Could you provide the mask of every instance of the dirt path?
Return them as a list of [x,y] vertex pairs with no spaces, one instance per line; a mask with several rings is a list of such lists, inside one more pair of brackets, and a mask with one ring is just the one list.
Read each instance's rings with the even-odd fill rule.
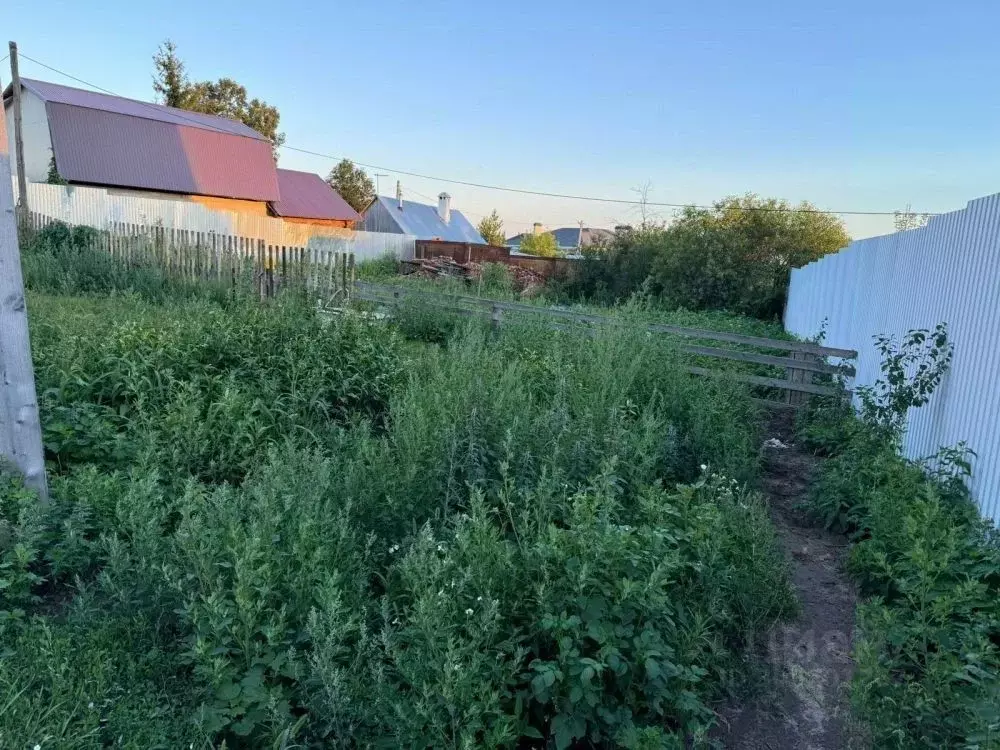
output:
[[857,595],[842,568],[847,548],[847,539],[824,531],[795,507],[805,498],[817,459],[799,451],[791,440],[791,430],[776,421],[762,450],[763,469],[760,488],[770,503],[771,517],[791,568],[792,580],[803,611],[797,620],[775,627],[761,649],[765,674],[755,695],[739,704],[729,705],[720,712],[720,730],[716,736],[725,748],[745,750],[839,750],[864,747],[858,731],[849,718],[847,693],[853,666],[850,657]]

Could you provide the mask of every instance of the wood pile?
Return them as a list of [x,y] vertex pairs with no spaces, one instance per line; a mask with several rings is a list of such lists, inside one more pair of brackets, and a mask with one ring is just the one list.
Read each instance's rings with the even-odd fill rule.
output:
[[[447,277],[461,279],[471,283],[479,280],[484,264],[473,262],[459,262],[448,256],[441,256],[432,258],[411,260],[402,262],[402,271],[406,274],[412,274],[432,280]],[[543,275],[530,269],[514,265],[507,265],[516,291],[521,292],[531,289],[536,290],[542,289],[546,281]]]

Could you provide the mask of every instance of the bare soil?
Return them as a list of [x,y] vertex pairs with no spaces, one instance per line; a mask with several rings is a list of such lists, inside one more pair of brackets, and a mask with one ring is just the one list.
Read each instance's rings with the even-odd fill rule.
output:
[[763,663],[762,675],[753,694],[739,702],[734,701],[719,710],[719,727],[713,738],[725,748],[744,750],[839,750],[865,747],[861,731],[850,719],[848,689],[853,669],[851,656],[855,617],[856,591],[843,569],[848,543],[844,537],[825,531],[796,506],[805,500],[810,480],[819,460],[797,448],[787,420],[775,419],[762,448],[762,474],[759,487],[768,500],[773,523],[790,567],[792,581],[801,606],[801,614],[796,620],[776,626],[757,650]]

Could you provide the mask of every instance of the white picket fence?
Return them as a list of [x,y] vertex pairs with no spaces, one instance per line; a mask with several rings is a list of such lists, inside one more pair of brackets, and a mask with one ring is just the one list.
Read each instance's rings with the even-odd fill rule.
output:
[[[341,253],[352,253],[357,262],[392,255],[402,260],[413,259],[416,238],[409,235],[360,231],[289,222],[273,217],[216,210],[182,199],[119,194],[103,188],[30,183],[27,190],[30,210],[34,213],[73,225],[84,225],[107,231],[113,226],[134,225],[255,239],[270,245],[303,247]],[[14,190],[16,196],[17,187],[15,179]]]
[[933,217],[926,227],[853,242],[846,248],[792,272],[785,322],[786,330],[801,337],[814,337],[826,325],[825,345],[858,350],[856,384],[867,385],[878,379],[880,360],[872,337],[879,334],[903,334],[912,329],[932,327],[946,321],[955,352],[950,372],[926,406],[910,411],[904,451],[909,458],[923,457],[964,440],[977,454],[971,489],[984,515],[1000,523],[1000,193],[971,201],[965,209]]

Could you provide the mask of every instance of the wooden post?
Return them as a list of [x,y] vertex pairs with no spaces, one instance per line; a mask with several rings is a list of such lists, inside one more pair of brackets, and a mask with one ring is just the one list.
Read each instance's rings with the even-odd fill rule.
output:
[[[3,373],[0,400],[0,451],[24,476],[25,485],[37,491],[42,502],[47,502],[48,496],[41,431],[29,337],[28,322],[18,241],[5,114],[0,106],[0,363]],[[12,53],[17,51],[12,42]],[[18,82],[13,90],[18,91]]]
[[12,81],[12,90],[16,165],[18,184],[18,220],[24,223],[29,213],[29,205],[24,160],[21,96],[21,83],[19,75],[17,44],[13,41],[9,41],[9,52]]
[[[786,371],[787,373],[787,379],[789,383],[806,383],[811,382],[811,371],[789,367]],[[786,403],[798,406],[808,402],[809,394],[800,391],[786,390]],[[816,355],[810,353],[793,351],[790,357],[795,360],[812,362],[816,360]]]
[[355,285],[356,280],[355,273],[355,257],[353,252],[349,254],[349,287],[346,294],[347,302],[350,302]]

